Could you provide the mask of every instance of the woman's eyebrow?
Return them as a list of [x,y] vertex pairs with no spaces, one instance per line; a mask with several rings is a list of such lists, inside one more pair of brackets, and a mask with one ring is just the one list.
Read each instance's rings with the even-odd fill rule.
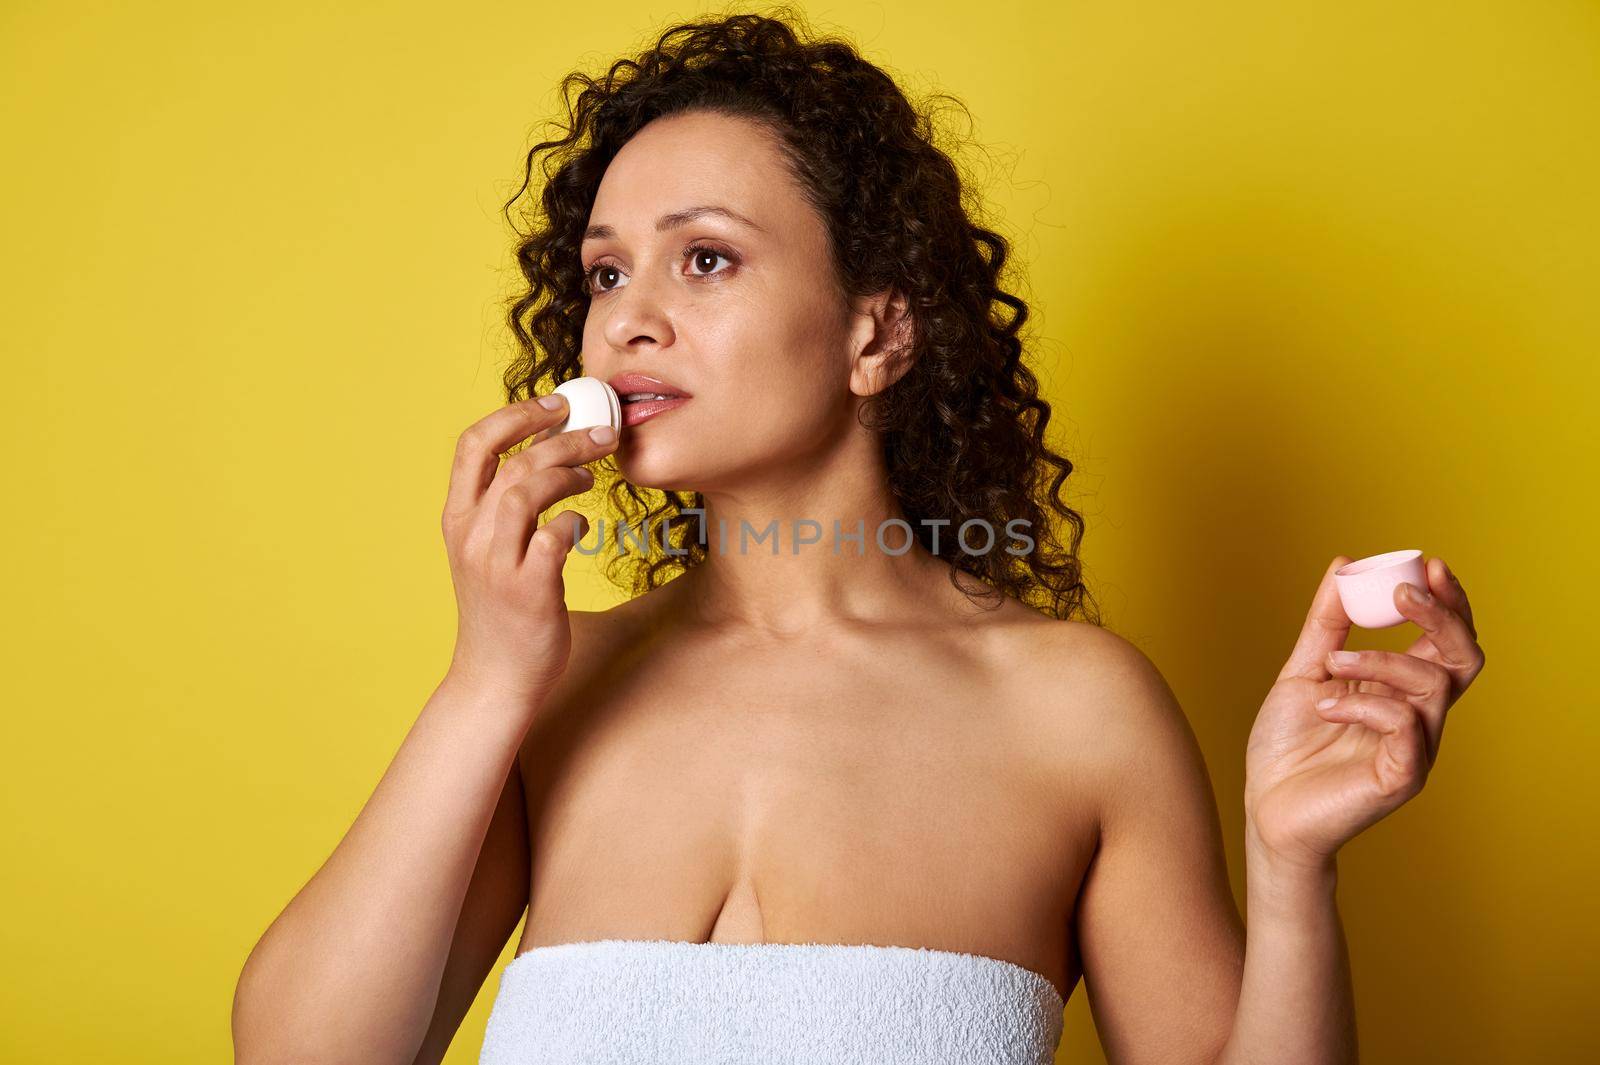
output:
[[[706,215],[719,215],[761,232],[766,232],[761,226],[746,216],[730,208],[718,205],[702,205],[665,214],[658,219],[655,226],[656,231],[660,232],[675,228]],[[583,240],[612,238],[616,236],[615,228],[604,224],[594,224],[585,229]]]

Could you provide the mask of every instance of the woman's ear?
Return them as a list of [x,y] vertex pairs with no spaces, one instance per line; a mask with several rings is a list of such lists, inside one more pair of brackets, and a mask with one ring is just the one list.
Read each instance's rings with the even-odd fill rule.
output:
[[862,396],[875,395],[896,382],[912,366],[912,321],[905,296],[897,290],[890,289],[874,295],[855,300],[852,312],[850,386],[853,393]]

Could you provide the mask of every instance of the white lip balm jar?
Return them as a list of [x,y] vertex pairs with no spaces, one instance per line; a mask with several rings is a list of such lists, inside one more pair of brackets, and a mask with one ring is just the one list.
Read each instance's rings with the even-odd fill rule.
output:
[[552,391],[563,395],[567,400],[569,411],[567,419],[549,432],[551,436],[570,431],[608,425],[620,435],[622,420],[620,398],[613,388],[603,380],[585,376],[561,383]]

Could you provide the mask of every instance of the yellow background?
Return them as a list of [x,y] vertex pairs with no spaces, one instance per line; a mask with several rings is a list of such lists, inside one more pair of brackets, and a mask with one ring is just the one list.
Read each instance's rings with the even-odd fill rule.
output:
[[[6,579],[2,1059],[15,1062],[228,1060],[230,996],[255,939],[342,837],[449,660],[455,612],[437,525],[455,435],[495,405],[508,343],[496,302],[511,283],[510,236],[497,212],[563,72],[606,63],[698,7],[505,3],[221,5],[8,3],[0,13],[0,79],[4,79]],[[816,27],[845,31],[914,93],[939,87],[968,103],[987,153],[968,157],[1026,267],[1040,357],[1090,530],[1083,550],[1108,623],[1154,657],[1193,720],[1215,780],[1238,892],[1242,743],[1328,559],[1414,546],[1451,562],[1475,601],[1489,669],[1453,714],[1433,777],[1419,798],[1344,848],[1339,879],[1366,1062],[1578,1062],[1594,1052],[1596,809],[1594,406],[1600,321],[1600,6],[1577,2],[895,3],[810,5]],[[1061,1062],[1101,1061],[1081,984],[1070,1003]],[[499,971],[490,975],[447,1060],[473,1062]],[[573,603],[593,609],[615,599],[594,577],[574,574]],[[1399,648],[1409,629],[1356,633],[1352,645]]]

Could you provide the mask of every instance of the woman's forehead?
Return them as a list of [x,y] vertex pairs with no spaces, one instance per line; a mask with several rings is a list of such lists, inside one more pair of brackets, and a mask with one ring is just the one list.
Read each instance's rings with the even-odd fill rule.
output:
[[729,214],[705,216],[732,226],[771,234],[805,206],[773,137],[752,122],[697,114],[656,120],[630,139],[609,164],[597,192],[589,223],[613,228],[653,226],[662,217],[678,216],[707,205],[725,209]]

